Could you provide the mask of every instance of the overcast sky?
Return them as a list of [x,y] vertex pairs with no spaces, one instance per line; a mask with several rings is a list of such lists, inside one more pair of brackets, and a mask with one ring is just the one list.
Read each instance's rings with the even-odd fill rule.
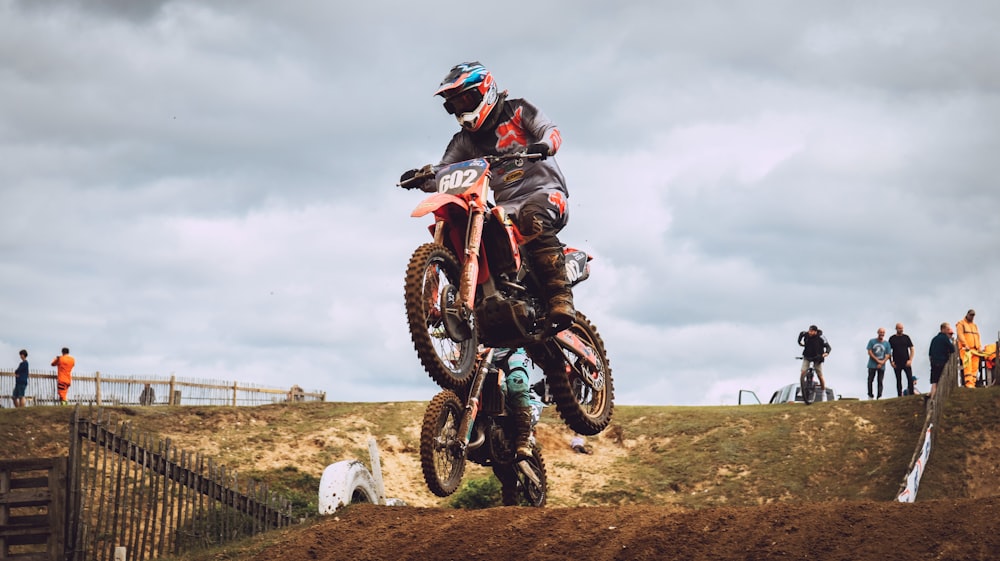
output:
[[[608,347],[619,404],[734,405],[742,388],[766,401],[776,388],[797,381],[798,332],[815,323],[834,346],[825,368],[829,386],[845,396],[865,397],[867,340],[901,320],[916,344],[918,388],[928,391],[927,345],[942,321],[957,322],[971,306],[987,342],[1000,330],[997,242],[1000,238],[1000,4],[994,2],[870,1],[805,2],[551,1],[512,5],[436,0],[421,2],[0,0],[0,358],[0,368],[16,367],[18,349],[28,348],[33,369],[45,369],[62,346],[70,347],[80,372],[115,376],[170,375],[326,391],[329,401],[427,400],[438,390],[416,360],[405,325],[402,282],[409,255],[427,237],[427,219],[409,218],[421,196],[394,187],[403,170],[437,161],[458,125],[431,94],[453,64],[478,59],[493,71],[500,87],[535,103],[560,127],[564,141],[557,159],[569,182],[571,221],[560,238],[593,254],[591,278],[576,288],[576,305],[596,324]],[[896,395],[891,370],[886,395]]]

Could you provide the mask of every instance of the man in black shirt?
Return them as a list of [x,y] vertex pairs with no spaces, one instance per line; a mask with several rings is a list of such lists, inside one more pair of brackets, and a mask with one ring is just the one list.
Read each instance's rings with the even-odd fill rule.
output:
[[832,348],[822,332],[816,325],[811,325],[807,331],[800,332],[798,339],[798,344],[804,348],[802,352],[803,358],[801,369],[800,377],[804,375],[811,362],[820,382],[820,389],[821,393],[825,393],[825,380],[823,376],[822,365],[826,356],[831,352]]
[[[914,378],[912,372],[912,361],[914,354],[914,347],[912,341],[908,335],[904,333],[904,325],[898,322],[895,327],[896,333],[889,338],[889,343],[892,350],[890,361],[895,374],[897,385],[897,396],[908,395],[913,395],[914,383]],[[902,373],[906,372],[907,382],[906,392],[904,395],[902,384]]]

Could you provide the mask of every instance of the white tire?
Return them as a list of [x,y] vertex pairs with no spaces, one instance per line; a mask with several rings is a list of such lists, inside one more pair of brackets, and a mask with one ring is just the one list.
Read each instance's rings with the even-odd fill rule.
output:
[[359,460],[349,460],[335,463],[328,466],[323,472],[319,486],[318,509],[321,515],[332,514],[339,508],[348,504],[357,503],[369,503],[378,504],[378,495],[374,478],[365,466]]

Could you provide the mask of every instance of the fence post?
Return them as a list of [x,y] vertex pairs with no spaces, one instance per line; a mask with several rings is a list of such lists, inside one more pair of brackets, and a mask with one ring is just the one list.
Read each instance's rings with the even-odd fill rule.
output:
[[101,385],[100,372],[96,370],[95,375],[95,398],[97,407],[102,407],[101,394]]
[[232,406],[236,407],[237,403],[237,397],[238,381],[234,381],[233,386],[233,391]]
[[175,385],[175,375],[171,373],[169,384],[168,405],[178,405],[175,402],[175,397],[174,393]]

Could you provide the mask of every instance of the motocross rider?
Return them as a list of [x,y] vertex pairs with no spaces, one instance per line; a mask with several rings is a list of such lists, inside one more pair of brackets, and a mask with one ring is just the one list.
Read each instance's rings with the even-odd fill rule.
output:
[[[466,62],[454,66],[445,77],[434,94],[443,96],[445,110],[456,117],[462,129],[453,136],[439,164],[431,168],[409,170],[401,176],[401,184],[419,174],[437,170],[446,165],[487,155],[499,155],[520,151],[541,156],[541,159],[505,162],[493,170],[494,199],[513,219],[525,241],[523,246],[531,266],[540,280],[548,306],[548,323],[557,332],[571,325],[576,315],[568,279],[562,244],[556,235],[568,222],[567,187],[561,171],[553,158],[561,144],[561,135],[556,126],[536,107],[524,99],[507,99],[507,90],[499,91],[491,73],[480,62]],[[418,188],[431,192],[435,190],[433,181],[426,181]]]
[[521,348],[512,349],[506,348],[496,348],[494,352],[492,364],[505,373],[505,382],[503,388],[506,397],[506,401],[513,415],[516,433],[514,442],[517,458],[527,458],[532,456],[530,441],[532,426],[532,411],[529,392],[529,379],[527,362],[528,358],[525,349]]

